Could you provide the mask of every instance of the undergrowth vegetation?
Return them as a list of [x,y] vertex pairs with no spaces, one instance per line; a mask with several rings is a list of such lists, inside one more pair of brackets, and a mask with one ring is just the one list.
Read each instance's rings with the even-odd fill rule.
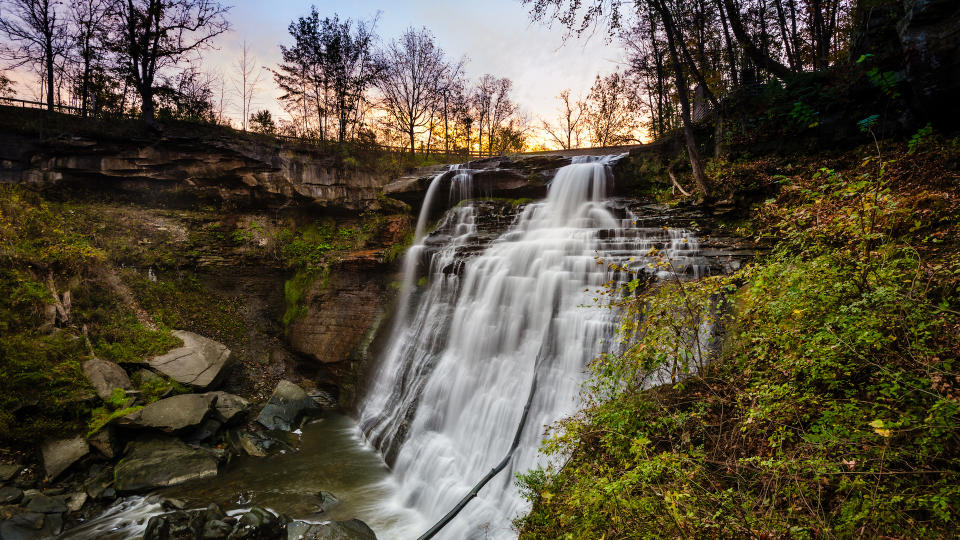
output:
[[[0,393],[0,440],[12,446],[25,446],[71,432],[94,431],[125,409],[126,401],[101,403],[81,370],[84,362],[94,357],[123,364],[133,373],[143,361],[182,344],[170,331],[175,328],[191,330],[233,344],[242,338],[245,331],[238,306],[207,290],[194,275],[177,267],[185,261],[162,222],[137,208],[65,201],[52,201],[19,185],[0,184],[0,378],[4,383],[4,392]],[[188,390],[158,374],[148,380],[135,377],[137,389],[148,403],[168,393]],[[176,270],[151,279],[140,269],[153,268]]]
[[759,234],[777,240],[773,251],[731,276],[647,286],[639,279],[628,286],[639,293],[622,300],[624,353],[596,359],[585,393],[589,403],[581,413],[558,424],[543,448],[564,466],[533,470],[517,479],[534,508],[516,522],[523,538],[955,538],[960,512],[960,333],[960,251],[957,141],[927,141],[920,147],[885,149],[873,145],[829,163],[809,162],[767,180],[781,184],[779,194],[754,210],[753,225]]

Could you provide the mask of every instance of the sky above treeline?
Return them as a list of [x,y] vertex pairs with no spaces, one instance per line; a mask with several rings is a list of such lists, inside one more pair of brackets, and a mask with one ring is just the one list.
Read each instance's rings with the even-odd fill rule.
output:
[[[234,66],[244,40],[261,66],[275,66],[280,60],[279,44],[291,44],[287,28],[291,21],[310,12],[310,5],[315,5],[321,17],[336,14],[343,18],[368,20],[380,13],[376,31],[384,43],[398,36],[408,27],[426,27],[435,35],[437,44],[452,58],[467,57],[466,73],[470,81],[486,73],[514,80],[514,99],[534,118],[553,119],[557,106],[555,95],[569,87],[574,95],[587,93],[596,75],[614,71],[623,53],[616,43],[607,43],[602,33],[586,38],[564,40],[565,30],[557,25],[552,28],[530,21],[526,7],[518,0],[425,0],[275,1],[227,0],[232,7],[228,16],[234,30],[216,42],[219,50],[204,51],[203,59],[204,66],[222,69],[228,79],[236,70]],[[252,110],[266,108],[285,117],[276,99],[280,94],[269,73],[263,72]]]

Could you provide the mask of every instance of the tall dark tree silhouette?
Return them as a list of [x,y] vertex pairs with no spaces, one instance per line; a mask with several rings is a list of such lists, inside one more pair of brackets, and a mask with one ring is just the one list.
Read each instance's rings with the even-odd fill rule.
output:
[[373,47],[376,37],[376,19],[369,21],[356,21],[349,19],[340,19],[338,15],[321,18],[315,6],[309,14],[291,22],[287,29],[294,40],[293,46],[281,45],[282,63],[272,72],[276,83],[285,92],[281,98],[287,105],[289,110],[297,111],[303,122],[304,132],[309,130],[311,114],[315,112],[321,141],[333,136],[334,126],[337,141],[343,142],[356,132],[360,122],[367,91],[379,75],[380,67],[375,58]]
[[72,18],[72,27],[73,51],[79,64],[79,80],[77,85],[80,95],[81,115],[86,116],[90,108],[91,86],[96,63],[103,50],[102,46],[106,38],[104,27],[108,19],[111,0],[77,0],[73,3]]
[[214,0],[116,0],[111,11],[113,24],[111,41],[112,46],[141,99],[141,114],[143,119],[152,123],[155,115],[154,93],[161,72],[182,62],[192,53],[211,47],[213,39],[229,30],[230,26],[225,17],[229,8]]
[[433,35],[426,28],[418,29],[408,28],[401,37],[388,44],[381,56],[383,71],[376,84],[382,95],[383,105],[394,127],[407,136],[411,155],[415,153],[416,134],[427,127],[433,119],[433,114],[443,99],[443,90],[454,66],[446,59],[444,51],[435,44]]

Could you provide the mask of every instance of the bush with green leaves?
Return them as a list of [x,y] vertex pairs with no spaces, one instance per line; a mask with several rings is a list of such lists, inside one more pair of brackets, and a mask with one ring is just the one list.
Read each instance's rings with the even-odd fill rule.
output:
[[[760,209],[756,220],[781,241],[773,252],[731,276],[655,287],[626,300],[625,352],[596,360],[587,389],[587,408],[557,425],[542,450],[564,466],[539,469],[518,476],[519,485],[534,507],[517,521],[521,538],[878,538],[953,538],[960,513],[960,312],[955,284],[960,265],[945,264],[936,250],[922,245],[936,223],[919,223],[933,217],[912,207],[913,186],[898,185],[892,171],[916,166],[872,158],[847,171],[826,169],[786,185],[779,196]],[[716,313],[724,338],[708,365],[693,370],[690,334],[706,300],[721,294],[726,308]],[[934,213],[941,228],[956,218],[955,208]],[[652,376],[667,371],[672,380],[651,387]]]

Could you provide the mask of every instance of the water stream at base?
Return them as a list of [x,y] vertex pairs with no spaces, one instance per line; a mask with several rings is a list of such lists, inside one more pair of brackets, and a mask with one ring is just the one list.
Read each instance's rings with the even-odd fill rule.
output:
[[[214,501],[230,514],[241,513],[253,505],[259,505],[299,520],[314,522],[361,519],[377,532],[380,538],[414,538],[422,532],[420,517],[410,510],[390,504],[397,487],[388,469],[374,449],[363,442],[353,420],[341,414],[325,413],[323,417],[304,426],[297,451],[265,458],[238,457],[231,461],[216,479],[199,481],[159,491],[160,497],[129,497],[119,501],[102,515],[65,533],[63,540],[124,540],[141,536],[151,516],[165,512],[160,502],[161,496],[182,499],[189,508],[202,508]],[[332,493],[340,500],[336,505],[323,504],[325,512],[318,511],[323,500],[320,491]]]
[[[360,412],[359,424],[366,436],[392,463],[398,490],[393,503],[417,510],[425,528],[438,520],[504,456],[512,441],[534,376],[538,386],[519,448],[510,463],[438,537],[451,539],[516,537],[510,522],[526,508],[514,484],[514,474],[545,463],[537,453],[546,426],[574,412],[587,363],[616,346],[616,313],[599,307],[606,300],[596,292],[606,281],[626,278],[608,267],[611,262],[646,272],[650,248],[659,248],[679,272],[696,276],[706,267],[691,232],[678,229],[638,228],[631,213],[614,207],[608,199],[612,180],[608,158],[582,158],[556,172],[544,201],[527,205],[506,232],[476,253],[476,210],[469,200],[449,210],[434,234],[424,238],[422,229],[443,175],[437,175],[427,194],[416,243],[407,256],[399,320]],[[451,196],[461,200],[471,196],[470,171],[458,169],[451,184]],[[427,284],[417,287],[417,264],[427,267]]]

